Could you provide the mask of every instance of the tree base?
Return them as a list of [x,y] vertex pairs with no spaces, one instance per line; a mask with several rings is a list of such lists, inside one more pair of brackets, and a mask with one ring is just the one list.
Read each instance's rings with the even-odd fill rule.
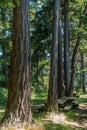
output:
[[25,117],[25,119],[20,117],[16,117],[18,116],[12,113],[8,114],[5,114],[5,115],[2,119],[0,123],[0,126],[3,127],[3,126],[6,127],[18,127],[16,128],[23,127],[27,127],[31,126],[34,122],[32,118],[31,117],[33,116],[28,115],[30,116],[26,119]]

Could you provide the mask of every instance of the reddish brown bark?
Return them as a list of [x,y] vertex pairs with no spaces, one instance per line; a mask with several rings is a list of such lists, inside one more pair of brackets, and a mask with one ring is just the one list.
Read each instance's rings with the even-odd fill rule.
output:
[[13,10],[13,38],[12,42],[13,42],[11,61],[10,70],[9,82],[8,93],[8,99],[6,112],[4,117],[2,120],[2,122],[6,122],[7,121],[11,123],[12,125],[17,123],[21,123],[20,124],[25,122],[27,125],[31,124],[32,119],[31,116],[30,98],[30,45],[29,28],[29,24],[30,26],[29,19],[29,0],[20,0],[20,5],[17,5],[16,0],[13,0],[13,2],[15,6]]

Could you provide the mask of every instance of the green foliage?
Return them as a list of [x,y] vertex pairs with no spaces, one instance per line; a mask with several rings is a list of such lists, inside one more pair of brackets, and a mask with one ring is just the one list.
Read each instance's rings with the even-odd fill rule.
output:
[[20,6],[20,0],[13,0],[15,1],[14,4],[15,2],[17,6]]
[[[3,1],[3,5],[4,4],[7,6],[2,6],[0,12],[0,28],[1,26],[0,31],[0,55],[1,53],[0,58],[0,86],[4,86],[6,87],[7,85],[8,75],[10,60],[11,44],[12,44],[11,41],[11,36],[12,20],[12,9],[10,9],[12,8],[8,9],[9,7],[7,7],[8,3],[10,3],[13,1],[8,1],[7,4],[5,0]],[[9,5],[10,7],[11,7],[11,5]]]
[[5,76],[1,74],[0,75],[0,82],[1,82],[5,80]]
[[31,35],[31,58],[32,56],[31,60],[32,60],[31,70],[32,74],[31,72],[32,87],[34,90],[35,88],[37,92],[38,91],[42,90],[40,88],[42,87],[44,89],[43,87],[48,87],[48,80],[50,64],[50,60],[51,44],[51,40],[52,36],[51,38],[52,32],[52,3],[49,1],[44,0],[43,2],[42,2],[38,0],[34,2],[31,2],[30,15],[31,29],[30,27]]
[[7,98],[7,89],[2,87],[0,87],[0,109],[5,109]]
[[0,0],[0,8],[13,8],[14,7],[13,4],[12,0]]

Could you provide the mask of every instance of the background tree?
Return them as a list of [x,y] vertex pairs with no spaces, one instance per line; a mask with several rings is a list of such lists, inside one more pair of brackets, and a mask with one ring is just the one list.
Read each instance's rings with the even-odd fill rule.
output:
[[86,80],[85,67],[84,56],[82,52],[81,54],[81,64],[82,76],[82,83],[83,93],[86,93]]
[[[83,28],[83,22],[84,16],[82,17],[83,12],[84,8],[84,3],[81,3],[79,7],[80,8],[77,8],[75,13],[78,13],[79,10],[79,13],[77,22],[75,21],[74,25],[76,32],[77,30],[79,31],[75,34],[77,34],[76,44],[75,44],[72,56],[71,63],[71,72],[70,85],[69,92],[69,96],[73,96],[74,87],[74,83],[75,79],[74,81],[76,69],[76,65],[77,61],[76,63],[77,59],[78,53],[79,52],[80,44],[83,38],[82,36]],[[80,3],[78,2],[76,6]],[[75,24],[76,22],[76,26]],[[78,25],[78,29],[77,27]]]
[[64,76],[65,90],[65,95],[68,96],[69,91],[70,77],[70,66],[69,51],[69,0],[65,0],[64,3]]
[[58,91],[57,81],[58,71],[57,73],[58,65],[58,32],[59,18],[60,3],[60,1],[58,0],[54,0],[54,7],[53,22],[53,37],[52,52],[51,59],[50,74],[49,84],[48,97],[48,109],[51,111],[58,112],[58,93],[57,89]]

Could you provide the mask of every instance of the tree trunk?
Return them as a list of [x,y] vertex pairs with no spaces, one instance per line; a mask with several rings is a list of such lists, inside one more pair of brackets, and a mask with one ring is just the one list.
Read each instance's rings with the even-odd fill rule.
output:
[[15,125],[20,124],[21,126],[21,123],[25,123],[25,125],[27,125],[31,124],[32,118],[31,114],[30,99],[30,44],[29,27],[30,24],[29,19],[29,0],[20,0],[19,6],[16,1],[17,0],[13,0],[13,2],[15,6],[13,9],[13,42],[11,62],[10,69],[9,81],[8,96],[7,108],[5,114],[4,119],[3,117],[2,122],[7,122],[11,124],[11,125]]
[[58,112],[58,90],[57,92],[58,88],[57,79],[58,74],[57,69],[58,71],[58,32],[59,18],[60,1],[58,0],[54,0],[54,12],[53,19],[54,23],[53,24],[53,38],[52,51],[51,60],[50,75],[49,83],[48,98],[48,110],[51,111]]
[[[69,92],[69,96],[73,96],[74,87],[74,83],[75,71],[75,66],[78,52],[80,44],[81,37],[81,33],[80,31],[77,35],[77,39],[75,47],[73,53],[71,63],[71,72],[70,83]],[[82,18],[79,23],[79,26],[78,27],[80,28],[82,24]],[[83,13],[84,15],[84,10]],[[86,9],[86,6],[85,7]]]
[[70,65],[69,61],[70,63],[69,54],[69,0],[65,0],[64,3],[64,75],[65,89],[65,95],[68,96],[69,91],[70,77],[70,66],[68,65]]
[[[75,68],[77,56],[79,48],[81,36],[81,33],[78,33],[77,38],[76,44],[74,49],[72,58],[71,63],[71,73],[70,84],[69,91],[68,95],[71,96],[73,96],[74,86],[74,82],[75,72]],[[79,24],[79,28],[81,25],[81,21]]]
[[[59,99],[63,97],[64,95],[63,81],[63,61],[62,48],[62,40],[61,27],[61,16],[60,14],[59,23],[59,29],[58,36],[59,34],[58,39],[58,43],[59,41],[58,48],[58,97]],[[60,11],[60,13],[61,13],[61,12]]]
[[44,88],[44,72],[43,71],[44,71],[42,67],[42,76],[41,75],[42,79],[42,88]]
[[39,92],[39,88],[38,90],[39,86],[39,59],[38,50],[37,52],[37,56],[36,69],[36,92]]
[[86,93],[86,76],[85,71],[84,58],[83,51],[81,54],[81,65],[82,77],[82,83],[83,93]]

